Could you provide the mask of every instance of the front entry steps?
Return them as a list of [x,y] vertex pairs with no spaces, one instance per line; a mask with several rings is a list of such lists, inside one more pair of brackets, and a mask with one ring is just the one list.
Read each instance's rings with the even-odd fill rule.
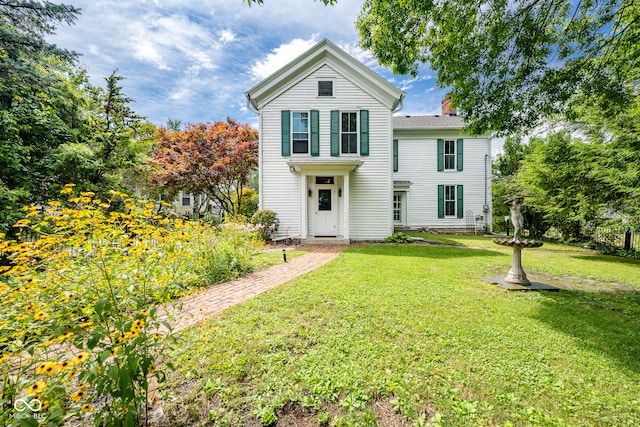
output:
[[349,245],[351,240],[340,237],[309,237],[303,240],[303,244],[316,245]]

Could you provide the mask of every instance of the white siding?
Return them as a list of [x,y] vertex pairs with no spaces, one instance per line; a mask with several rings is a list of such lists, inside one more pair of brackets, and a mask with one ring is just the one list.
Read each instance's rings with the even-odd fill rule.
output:
[[[330,159],[330,110],[352,111],[369,110],[369,156],[347,155],[364,161],[363,165],[350,175],[350,193],[343,188],[343,196],[350,194],[350,238],[358,240],[382,239],[392,233],[392,180],[391,167],[392,149],[391,113],[389,109],[329,66],[324,65],[290,88],[261,109],[261,143],[260,156],[262,180],[260,192],[262,208],[276,211],[280,222],[280,235],[302,235],[300,215],[305,214],[302,210],[301,196],[302,192],[299,176],[288,169],[287,161],[295,158],[312,156],[298,154],[287,157],[281,156],[281,110],[305,111],[314,109],[319,110],[320,148],[320,158]],[[334,80],[334,97],[317,97],[317,82],[320,78]],[[345,229],[339,219],[339,230]]]
[[[476,138],[447,131],[439,133],[427,130],[422,132],[424,136],[416,135],[416,132],[397,132],[395,137],[398,141],[398,172],[394,172],[394,180],[408,181],[412,183],[406,193],[407,226],[412,227],[447,228],[466,228],[466,218],[448,217],[438,219],[438,185],[464,185],[464,212],[472,211],[474,216],[482,215],[489,226],[491,225],[491,213],[483,213],[485,203],[491,210],[491,170],[490,157],[491,147],[489,138]],[[437,139],[438,139],[464,139],[463,160],[463,171],[437,171]]]

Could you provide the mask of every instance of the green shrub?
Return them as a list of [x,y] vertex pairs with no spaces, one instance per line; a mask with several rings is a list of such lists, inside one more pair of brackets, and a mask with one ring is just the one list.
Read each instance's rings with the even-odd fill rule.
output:
[[204,286],[239,277],[251,271],[255,268],[254,256],[260,248],[262,242],[258,236],[258,229],[250,224],[226,223],[215,228],[213,236],[198,240],[196,247],[201,262],[197,264],[196,270]]
[[270,241],[277,233],[279,225],[279,221],[275,212],[271,210],[258,210],[251,218],[251,223],[255,225],[259,228],[259,234],[261,238],[265,241]]
[[410,236],[404,233],[400,232],[396,232],[390,236],[386,238],[385,237],[385,242],[404,243],[410,242],[411,240]]

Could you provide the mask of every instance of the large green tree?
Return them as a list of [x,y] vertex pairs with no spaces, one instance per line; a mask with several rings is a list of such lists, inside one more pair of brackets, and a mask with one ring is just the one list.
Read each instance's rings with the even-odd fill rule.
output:
[[638,88],[638,71],[640,63],[640,6],[632,0],[579,1],[561,0],[478,1],[366,0],[357,23],[363,46],[371,50],[381,64],[391,67],[394,72],[417,74],[421,63],[426,63],[437,72],[437,81],[440,86],[450,88],[452,99],[470,122],[470,130],[480,133],[491,131],[506,133],[532,127],[541,119],[560,113],[570,113],[573,99],[597,99],[601,103],[629,104]]
[[[421,64],[426,63],[437,72],[437,85],[450,89],[450,97],[468,120],[469,129],[477,134],[492,131],[505,134],[535,126],[540,120],[560,113],[572,116],[580,109],[574,107],[587,100],[605,107],[611,105],[629,105],[638,93],[640,54],[640,6],[635,0],[586,0],[577,2],[570,0],[483,0],[472,2],[464,0],[365,0],[357,22],[361,45],[372,51],[378,62],[396,73],[418,75]],[[250,5],[263,0],[246,0]],[[322,0],[327,5],[335,0]]]
[[74,104],[74,94],[66,84],[64,77],[74,62],[75,54],[46,42],[45,37],[54,32],[56,25],[73,23],[79,11],[71,6],[24,0],[0,0],[0,207],[0,230],[5,231],[20,214],[19,208],[22,204],[42,198],[51,176],[51,152],[62,143],[73,140],[72,127],[77,118],[77,110],[68,107]]
[[57,195],[58,190],[67,183],[74,182],[81,188],[99,192],[114,188],[130,187],[144,181],[145,155],[151,152],[151,142],[156,127],[147,123],[130,109],[131,99],[124,94],[120,81],[123,79],[114,72],[106,78],[104,88],[91,85],[85,70],[77,66],[75,54],[48,43],[44,37],[53,33],[58,25],[73,23],[80,11],[72,6],[32,0],[0,0],[0,232],[12,231],[11,225],[22,215],[21,206],[28,204],[40,204]]

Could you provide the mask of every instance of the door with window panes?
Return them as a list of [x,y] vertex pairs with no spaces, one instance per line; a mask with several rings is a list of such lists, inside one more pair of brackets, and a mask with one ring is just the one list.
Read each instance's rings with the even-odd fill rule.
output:
[[337,234],[337,213],[336,194],[335,181],[334,177],[316,177],[315,193],[314,200],[314,233],[316,237],[335,237]]

